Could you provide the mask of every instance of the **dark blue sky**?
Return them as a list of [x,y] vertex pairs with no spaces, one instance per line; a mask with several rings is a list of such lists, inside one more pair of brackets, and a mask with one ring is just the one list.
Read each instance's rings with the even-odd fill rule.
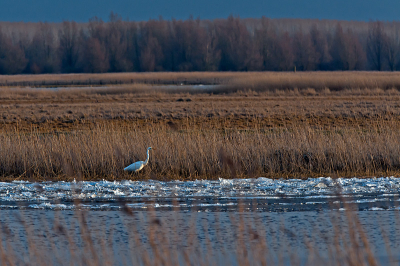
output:
[[264,16],[272,18],[308,18],[369,21],[367,20],[400,20],[400,0],[394,0],[278,0],[170,0],[0,0],[0,21],[30,21],[34,22],[41,21],[58,22],[64,20],[72,20],[84,22],[95,15],[107,21],[110,12],[113,11],[119,14],[125,19],[140,21],[156,18],[160,15],[165,19],[185,19],[192,15],[203,19],[226,18],[231,14],[238,15],[243,18]]

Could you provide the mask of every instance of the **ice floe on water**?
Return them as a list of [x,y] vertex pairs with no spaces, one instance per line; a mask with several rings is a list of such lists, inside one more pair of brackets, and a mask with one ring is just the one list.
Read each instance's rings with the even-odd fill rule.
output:
[[[122,200],[131,202],[131,207],[140,209],[172,207],[171,199],[177,200],[180,206],[193,207],[224,207],[235,206],[240,199],[258,201],[263,200],[269,204],[273,202],[282,205],[294,205],[299,204],[320,206],[331,202],[340,202],[349,197],[348,202],[363,203],[394,201],[399,196],[400,188],[400,179],[393,177],[370,178],[366,179],[356,178],[343,178],[333,179],[329,177],[311,178],[306,180],[296,179],[272,179],[261,177],[253,179],[229,179],[184,181],[171,181],[167,182],[151,180],[147,181],[111,181],[51,182],[34,183],[26,181],[0,182],[0,208],[11,208],[17,205],[23,205],[27,208],[36,209],[57,209],[61,210],[77,208],[106,209],[120,208],[118,202]],[[147,203],[151,200],[156,200],[156,203]]]
[[275,180],[261,177],[256,179],[236,179],[230,180],[221,178],[217,180],[175,181],[164,182],[151,180],[147,181],[102,181],[94,182],[90,181],[74,182],[53,182],[33,183],[24,181],[0,182],[0,201],[65,200],[72,200],[76,199],[85,200],[95,199],[100,200],[108,200],[118,198],[151,197],[262,197],[268,197],[294,196],[308,198],[325,198],[334,197],[338,194],[351,195],[370,193],[385,195],[398,195],[400,191],[400,179],[392,177],[373,178],[367,179],[353,178],[347,179],[341,178],[335,179],[322,177],[304,180],[296,179],[281,179]]

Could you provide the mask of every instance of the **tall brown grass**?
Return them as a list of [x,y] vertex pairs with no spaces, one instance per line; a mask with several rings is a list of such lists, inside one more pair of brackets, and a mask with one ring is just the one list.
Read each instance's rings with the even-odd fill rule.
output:
[[[89,130],[47,134],[36,132],[4,132],[0,134],[0,168],[2,179],[71,179],[75,178],[88,180],[105,179],[179,179],[183,180],[205,178],[210,179],[240,177],[254,177],[263,176],[275,178],[284,177],[293,177],[302,178],[337,174],[341,176],[355,176],[398,175],[400,164],[400,134],[397,127],[384,126],[368,129],[348,129],[326,130],[304,126],[270,130],[261,129],[249,130],[178,130],[164,126],[149,126],[145,129],[137,129],[133,126],[106,125]],[[132,175],[123,172],[123,167],[135,161],[144,159],[146,149],[149,145],[157,149],[151,153],[149,165],[140,173]]]

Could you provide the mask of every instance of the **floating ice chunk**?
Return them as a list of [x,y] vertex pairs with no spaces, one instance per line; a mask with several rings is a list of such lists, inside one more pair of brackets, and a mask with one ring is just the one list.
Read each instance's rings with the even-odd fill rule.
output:
[[147,205],[144,203],[128,203],[130,204],[126,204],[126,206],[131,208],[140,207],[144,207]]
[[13,180],[12,183],[23,184],[29,184],[30,182],[29,181],[17,180]]
[[17,209],[18,207],[19,206],[11,205],[0,205],[0,209]]
[[273,179],[268,178],[264,177],[259,177],[255,180],[258,182],[262,182],[269,183],[273,182]]
[[217,206],[234,206],[238,204],[236,203],[201,203],[196,205],[191,205],[194,206],[206,207]]
[[118,196],[122,196],[126,194],[118,189],[117,188],[114,192],[114,194]]
[[320,188],[327,188],[328,187],[325,183],[321,182],[316,185],[315,186],[315,187]]
[[48,198],[46,197],[40,196],[36,199],[42,201],[48,200]]
[[22,192],[21,194],[26,197],[31,197],[32,195],[32,193],[30,192]]
[[367,210],[372,211],[384,211],[385,209],[384,208],[376,207],[372,207]]
[[168,204],[161,204],[155,203],[153,206],[156,208],[161,208],[165,207],[166,208],[174,207],[174,205]]
[[67,207],[67,205],[63,204],[52,204],[47,202],[45,203],[37,204],[33,204],[28,206],[29,208],[38,209],[70,209],[74,207],[75,206],[71,206]]
[[317,198],[335,198],[338,196],[334,195],[309,195],[311,196],[307,196],[303,197],[306,199]]
[[379,201],[376,199],[359,199],[361,200],[357,200],[354,202],[359,203],[371,203]]
[[232,185],[234,181],[235,180],[231,180],[220,178],[219,177],[220,184],[223,185]]

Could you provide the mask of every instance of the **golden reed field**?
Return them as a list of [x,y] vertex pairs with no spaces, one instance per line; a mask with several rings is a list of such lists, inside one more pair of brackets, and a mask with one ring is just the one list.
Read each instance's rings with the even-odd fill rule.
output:
[[[29,179],[35,180],[158,179],[162,180],[179,179],[184,180],[204,178],[210,179],[240,177],[304,178],[322,176],[360,177],[400,175],[400,74],[393,72],[239,72],[192,72],[188,73],[135,73],[93,74],[26,75],[0,76],[0,174],[2,180]],[[155,147],[150,156],[150,163],[141,173],[130,174],[123,172],[123,167],[137,160],[144,160],[147,146]]]

